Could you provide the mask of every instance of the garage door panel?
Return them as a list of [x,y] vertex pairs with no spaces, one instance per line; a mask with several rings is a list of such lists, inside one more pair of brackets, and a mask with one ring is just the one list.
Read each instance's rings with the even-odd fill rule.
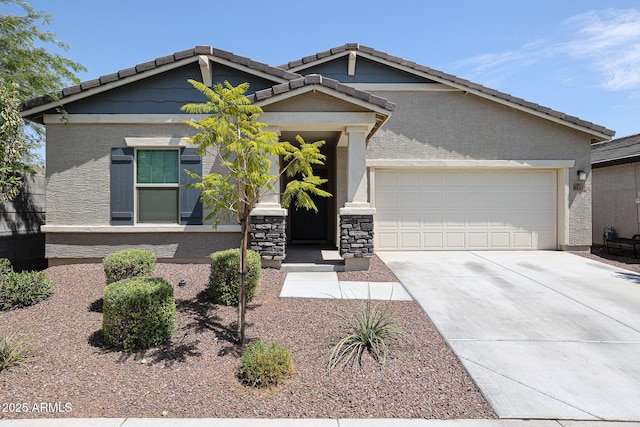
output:
[[400,246],[404,249],[410,250],[413,249],[421,249],[421,244],[420,233],[418,230],[413,232],[400,232]]
[[531,232],[513,232],[513,249],[530,249],[533,245],[533,240]]
[[491,236],[490,245],[492,249],[509,249],[511,246],[511,234],[508,232],[491,232]]
[[513,171],[505,170],[408,171],[376,170],[376,237],[378,250],[446,249],[453,250],[476,249],[555,249],[557,244],[556,223],[557,219],[556,170]]
[[423,239],[422,242],[423,249],[436,249],[434,250],[442,249],[444,245],[444,233],[440,232],[426,232],[421,234]]
[[489,232],[468,232],[468,245],[470,249],[485,249],[489,248]]
[[448,232],[445,234],[446,238],[446,249],[455,249],[460,250],[465,249],[465,232]]
[[399,199],[400,205],[405,209],[412,209],[420,207],[420,192],[416,191],[410,191],[406,190],[399,192]]

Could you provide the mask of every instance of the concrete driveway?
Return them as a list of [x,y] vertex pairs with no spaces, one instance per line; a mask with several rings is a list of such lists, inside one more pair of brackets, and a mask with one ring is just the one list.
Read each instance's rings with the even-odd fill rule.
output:
[[504,418],[523,418],[640,421],[640,275],[568,253],[551,251],[515,252],[383,252],[378,254],[398,277],[409,293],[419,302],[466,368],[498,415]]

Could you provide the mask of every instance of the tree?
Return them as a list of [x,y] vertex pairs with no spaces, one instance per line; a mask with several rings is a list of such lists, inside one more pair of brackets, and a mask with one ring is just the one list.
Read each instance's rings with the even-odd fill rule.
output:
[[15,196],[21,185],[14,180],[10,186],[6,184],[5,174],[9,171],[24,171],[25,165],[43,166],[42,161],[38,162],[35,152],[41,145],[44,138],[43,131],[40,126],[33,123],[25,124],[22,119],[16,121],[16,114],[19,110],[19,101],[47,94],[54,101],[58,90],[66,86],[80,82],[75,73],[86,70],[83,66],[56,53],[50,53],[41,45],[64,50],[68,49],[67,45],[57,40],[55,33],[42,30],[38,27],[50,24],[52,19],[51,15],[37,11],[28,3],[22,0],[0,0],[0,4],[14,4],[23,10],[24,15],[8,14],[0,14],[0,21],[0,110],[2,114],[0,145],[0,198],[7,199]]
[[19,103],[17,92],[9,86],[5,84],[2,78],[0,78],[0,202],[5,202],[13,199],[18,195],[23,184],[21,175],[14,173],[17,171],[23,171],[27,170],[26,166],[19,161],[26,148],[26,143],[22,135],[24,131],[24,122],[20,115],[18,109]]
[[[319,152],[324,141],[307,143],[298,135],[296,144],[280,141],[276,133],[265,130],[266,124],[256,121],[262,113],[261,108],[252,104],[245,96],[250,84],[244,83],[234,87],[228,82],[210,88],[200,82],[188,80],[194,87],[208,98],[208,102],[187,104],[182,107],[183,111],[195,114],[208,114],[208,117],[197,122],[185,122],[199,131],[189,141],[198,146],[198,155],[212,154],[216,156],[226,173],[213,173],[202,176],[190,173],[197,182],[189,186],[200,189],[202,203],[212,211],[205,219],[214,219],[213,228],[225,217],[233,216],[241,228],[239,305],[238,310],[238,335],[240,344],[244,344],[245,332],[245,281],[249,223],[251,212],[262,198],[271,194],[280,194],[277,184],[280,178],[286,174],[288,181],[282,196],[282,207],[288,207],[292,201],[296,207],[317,210],[312,196],[331,197],[330,193],[319,188],[326,180],[314,175],[313,165],[322,165],[326,157]],[[273,162],[282,159],[278,174],[272,172]]]

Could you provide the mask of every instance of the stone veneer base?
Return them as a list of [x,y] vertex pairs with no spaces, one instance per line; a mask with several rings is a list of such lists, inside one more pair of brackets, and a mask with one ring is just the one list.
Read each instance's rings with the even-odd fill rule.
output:
[[286,216],[267,216],[257,215],[250,217],[249,230],[249,248],[259,253],[261,257],[263,266],[275,266],[279,267],[286,254]]

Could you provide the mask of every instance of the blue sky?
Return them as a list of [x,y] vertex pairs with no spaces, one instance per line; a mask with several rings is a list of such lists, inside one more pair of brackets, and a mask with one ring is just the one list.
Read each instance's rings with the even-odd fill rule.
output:
[[[53,14],[53,23],[46,28],[71,47],[64,55],[88,68],[79,78],[88,80],[162,56],[199,45],[209,45],[273,65],[277,65],[350,42],[356,42],[476,82],[613,129],[621,137],[640,132],[640,5],[638,1],[612,0],[458,0],[454,2],[423,0],[381,1],[377,0],[269,1],[191,0],[185,3],[171,0],[116,0],[102,1],[72,0],[31,0],[34,8]],[[14,10],[7,5],[0,4],[0,13]]]

